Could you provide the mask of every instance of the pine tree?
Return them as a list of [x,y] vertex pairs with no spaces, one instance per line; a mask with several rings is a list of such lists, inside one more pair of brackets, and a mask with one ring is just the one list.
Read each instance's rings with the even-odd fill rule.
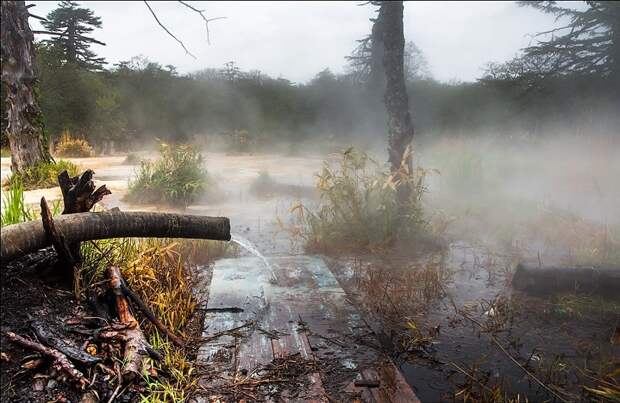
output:
[[575,9],[571,6],[564,6],[561,2],[551,1],[532,2],[528,1],[519,4],[532,7],[549,14],[555,15],[557,20],[562,19],[568,19],[567,24],[549,31],[537,34],[537,38],[544,38],[524,50],[525,58],[536,60],[540,63],[544,63],[547,73],[552,75],[571,73],[594,74],[620,80],[620,2],[608,1],[586,1],[588,7],[584,10]]
[[88,35],[96,28],[101,28],[102,25],[100,17],[95,16],[92,10],[78,7],[77,3],[70,1],[62,1],[58,8],[49,13],[47,17],[47,21],[43,21],[44,27],[49,31],[55,33],[52,39],[44,41],[49,45],[59,50],[62,54],[65,63],[69,63],[88,70],[100,70],[105,62],[104,58],[98,56],[89,48],[93,44],[106,45]]

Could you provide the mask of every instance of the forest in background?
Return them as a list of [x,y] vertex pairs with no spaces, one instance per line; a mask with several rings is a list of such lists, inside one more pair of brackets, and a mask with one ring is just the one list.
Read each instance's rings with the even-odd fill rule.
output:
[[[326,143],[367,145],[383,141],[386,118],[382,90],[372,86],[362,77],[364,73],[356,61],[364,42],[347,59],[346,73],[336,75],[326,68],[306,83],[294,83],[284,78],[271,77],[257,70],[242,71],[232,61],[220,68],[208,68],[188,74],[179,74],[173,65],[164,66],[141,55],[108,68],[89,48],[90,43],[79,44],[79,37],[75,46],[89,51],[82,59],[67,60],[67,41],[41,40],[36,43],[36,65],[39,78],[39,100],[43,112],[47,134],[54,142],[66,129],[74,136],[87,139],[98,151],[109,150],[107,141],[113,141],[117,147],[139,147],[158,139],[181,142],[191,140],[207,144],[215,142],[243,148],[243,144],[253,147],[320,141]],[[467,136],[477,134],[506,137],[540,138],[558,134],[584,138],[599,135],[617,139],[618,116],[614,111],[620,109],[616,87],[599,71],[565,71],[560,74],[544,75],[543,63],[536,64],[536,57],[518,57],[504,64],[489,63],[477,82],[440,82],[432,78],[422,52],[411,41],[407,45],[405,67],[410,103],[417,137]],[[47,16],[51,29],[64,29],[58,10],[86,10],[77,22],[91,31],[101,26],[101,21],[90,12],[70,1]],[[2,145],[7,146],[5,134],[6,119],[4,87],[2,101]]]

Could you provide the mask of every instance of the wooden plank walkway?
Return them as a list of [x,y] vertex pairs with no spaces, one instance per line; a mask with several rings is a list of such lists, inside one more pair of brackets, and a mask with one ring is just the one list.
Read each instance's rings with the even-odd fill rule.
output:
[[[333,275],[320,258],[309,256],[269,258],[276,281],[260,259],[251,257],[219,260],[214,266],[203,336],[207,341],[200,347],[199,362],[211,368],[211,375],[201,381],[209,399],[223,391],[235,389],[235,400],[298,401],[317,401],[419,402],[415,395],[391,360],[384,354],[372,331],[349,301]],[[271,382],[275,384],[255,390],[249,389],[251,385],[262,386]],[[278,371],[277,380],[273,371]],[[367,385],[358,387],[355,383]]]

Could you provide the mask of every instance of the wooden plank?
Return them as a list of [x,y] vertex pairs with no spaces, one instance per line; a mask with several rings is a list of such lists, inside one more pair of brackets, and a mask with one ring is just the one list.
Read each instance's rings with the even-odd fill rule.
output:
[[236,370],[244,374],[250,374],[257,368],[269,363],[273,360],[273,353],[271,339],[267,336],[255,329],[252,333],[249,338],[241,342],[237,354],[237,365]]
[[[316,368],[324,368],[324,363],[330,363],[329,371],[335,370],[343,375],[335,377],[330,374],[323,378],[318,370],[308,375],[308,387],[302,391],[283,391],[282,400],[327,401],[326,387],[335,394],[339,390],[336,400],[343,399],[350,390],[360,392],[364,401],[397,402],[419,401],[398,370],[380,350],[372,347],[378,344],[363,318],[347,299],[337,281],[321,259],[308,256],[270,258],[278,282],[271,282],[271,273],[258,258],[225,259],[217,262],[213,272],[208,309],[213,310],[207,314],[209,325],[204,332],[206,337],[253,320],[253,326],[245,331],[244,337],[224,336],[210,342],[202,348],[209,353],[212,361],[221,354],[228,363],[222,367],[246,374],[276,358],[284,358],[292,354],[299,354],[304,360],[314,360],[322,364]],[[349,388],[356,375],[380,379],[381,386],[377,388]],[[367,368],[363,372],[355,368]]]
[[[235,371],[239,361],[238,352],[240,343],[237,337],[230,335],[224,335],[216,338],[212,338],[221,333],[241,326],[255,320],[267,304],[261,285],[264,281],[264,273],[255,262],[241,259],[221,259],[214,269],[210,287],[210,295],[206,306],[205,327],[203,331],[203,338],[211,339],[201,346],[198,357],[202,363],[217,363],[224,370]],[[255,356],[258,360],[262,355],[257,350]],[[252,328],[247,328],[242,331],[247,334]],[[243,362],[244,367],[251,364]],[[272,356],[271,351],[266,357]]]
[[400,372],[392,362],[373,368],[368,368],[361,372],[365,380],[376,380],[380,383],[379,387],[372,388],[368,388],[373,397],[374,401],[378,403],[421,403],[409,386]]

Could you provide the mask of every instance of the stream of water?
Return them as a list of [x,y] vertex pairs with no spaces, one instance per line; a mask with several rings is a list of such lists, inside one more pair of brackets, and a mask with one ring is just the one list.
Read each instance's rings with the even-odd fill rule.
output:
[[255,256],[261,259],[267,269],[269,270],[272,281],[277,282],[277,278],[270,264],[265,256],[256,248],[254,244],[247,239],[237,234],[231,234],[231,241],[237,244],[250,253]]

